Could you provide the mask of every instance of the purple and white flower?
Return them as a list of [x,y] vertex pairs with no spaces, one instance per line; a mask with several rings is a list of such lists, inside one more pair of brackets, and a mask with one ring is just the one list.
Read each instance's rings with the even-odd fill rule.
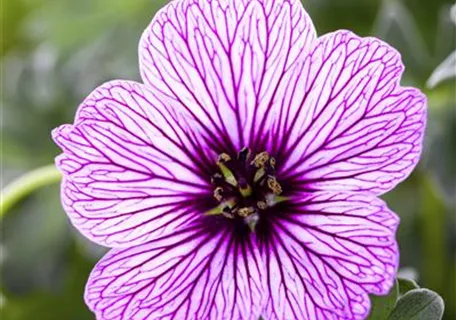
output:
[[387,44],[375,38],[362,38],[348,31],[340,31],[317,37],[312,22],[298,0],[173,0],[158,13],[141,38],[139,52],[142,83],[120,80],[108,82],[96,89],[79,107],[74,123],[54,129],[53,138],[64,152],[55,160],[63,175],[61,194],[63,205],[74,226],[90,240],[113,249],[95,266],[86,288],[85,301],[100,320],[180,319],[239,319],[256,320],[261,314],[266,320],[303,319],[366,319],[370,308],[369,294],[385,295],[392,287],[398,266],[398,250],[395,234],[399,220],[378,196],[390,190],[409,175],[419,160],[426,119],[426,98],[418,89],[399,86],[403,68],[399,53]]

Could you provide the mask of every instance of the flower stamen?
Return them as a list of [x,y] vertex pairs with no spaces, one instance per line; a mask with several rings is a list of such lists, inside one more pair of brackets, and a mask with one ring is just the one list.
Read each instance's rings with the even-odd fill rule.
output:
[[253,165],[258,168],[261,168],[265,166],[269,159],[269,155],[268,152],[264,151],[256,155],[254,159],[251,163],[251,165]]
[[242,196],[245,198],[249,197],[252,193],[252,189],[245,179],[246,178],[243,178],[239,179],[239,190]]
[[264,201],[258,201],[257,203],[257,207],[261,210],[266,210],[268,207],[267,203]]
[[275,195],[279,195],[282,193],[282,189],[280,184],[278,182],[276,178],[272,176],[268,176],[267,183],[267,184],[269,188],[273,193]]
[[231,158],[228,154],[224,153],[223,153],[219,155],[218,160],[220,162],[225,163],[231,160]]
[[224,152],[218,156],[217,163],[220,172],[213,175],[211,180],[215,187],[213,193],[213,197],[221,204],[205,214],[210,215],[222,215],[230,219],[242,219],[252,232],[260,220],[263,214],[267,214],[267,210],[287,198],[278,196],[282,193],[282,187],[275,177],[275,170],[276,160],[265,151],[259,153],[251,160],[251,149],[243,148],[234,158]]
[[213,193],[214,198],[218,201],[221,202],[223,198],[223,189],[222,187],[219,187],[215,188],[215,189]]
[[236,202],[234,199],[230,199],[220,203],[218,206],[206,212],[205,211],[205,215],[221,215],[219,214],[229,217],[227,218],[232,218],[234,217],[232,213],[232,208],[236,206]]
[[255,212],[255,209],[252,207],[244,207],[239,209],[235,212],[240,216],[243,217],[247,217]]
[[236,187],[238,184],[238,183],[235,176],[234,176],[232,172],[223,162],[219,161],[218,160],[217,164],[219,167],[222,174],[225,179],[225,181],[232,185]]
[[254,182],[255,183],[256,183],[260,181],[266,174],[265,168],[261,168],[259,169],[255,172],[254,180],[253,178]]

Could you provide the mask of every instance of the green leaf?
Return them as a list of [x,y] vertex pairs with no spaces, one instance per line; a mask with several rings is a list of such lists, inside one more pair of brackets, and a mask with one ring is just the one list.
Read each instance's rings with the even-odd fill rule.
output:
[[418,284],[414,281],[409,279],[402,278],[398,278],[397,281],[398,281],[399,293],[401,296],[408,292],[409,291],[416,289],[420,289],[419,288]]
[[399,293],[399,287],[397,281],[395,281],[394,285],[388,294],[384,296],[371,296],[371,312],[367,320],[386,320],[393,309],[396,303]]
[[387,320],[438,320],[442,319],[444,308],[444,303],[442,298],[436,293],[427,289],[415,289],[408,292],[398,300],[396,306]]

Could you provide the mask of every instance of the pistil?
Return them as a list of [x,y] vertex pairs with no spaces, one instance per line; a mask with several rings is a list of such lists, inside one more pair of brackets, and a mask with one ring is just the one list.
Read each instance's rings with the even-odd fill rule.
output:
[[245,179],[246,178],[242,178],[240,179],[239,180],[239,190],[242,196],[242,197],[246,198],[250,196],[252,193],[252,189]]

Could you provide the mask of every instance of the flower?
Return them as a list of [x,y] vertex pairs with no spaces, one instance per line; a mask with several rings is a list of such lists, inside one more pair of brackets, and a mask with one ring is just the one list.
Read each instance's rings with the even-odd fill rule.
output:
[[387,44],[375,38],[362,38],[348,31],[338,31],[317,38],[312,22],[298,0],[173,0],[158,13],[140,40],[139,52],[142,83],[119,80],[100,85],[79,107],[74,123],[54,129],[53,138],[64,152],[55,159],[63,175],[61,194],[63,205],[74,226],[90,240],[113,249],[96,265],[87,283],[85,301],[100,320],[181,319],[257,319],[261,315],[266,319],[366,319],[370,309],[369,294],[385,295],[392,286],[398,266],[398,251],[395,234],[399,219],[378,196],[390,190],[409,175],[419,160],[426,119],[426,98],[418,89],[399,86],[403,68],[399,53]]

